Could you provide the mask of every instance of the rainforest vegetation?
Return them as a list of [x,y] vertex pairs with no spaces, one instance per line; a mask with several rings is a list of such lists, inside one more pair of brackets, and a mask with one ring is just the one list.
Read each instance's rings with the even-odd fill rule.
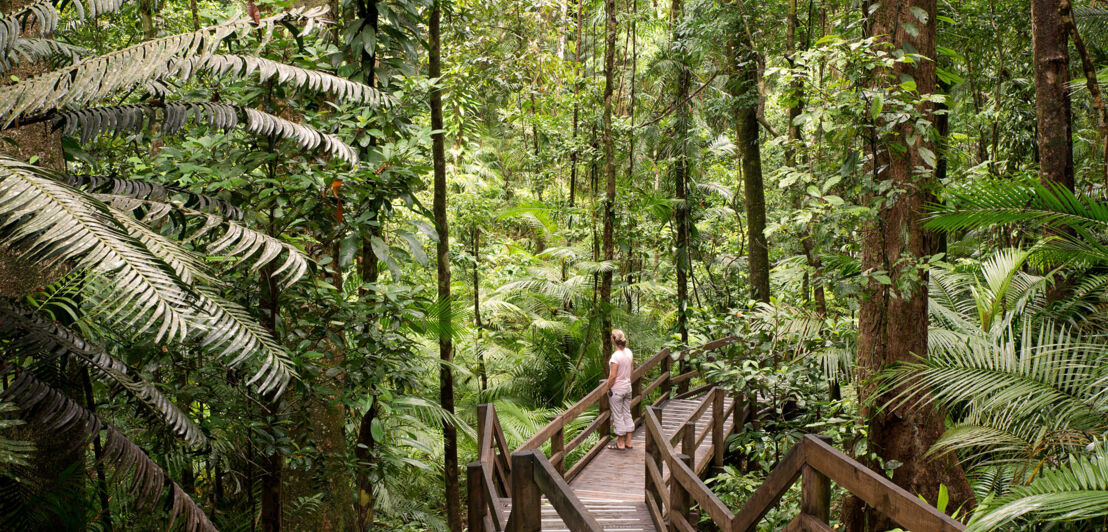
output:
[[[467,464],[478,458],[477,405],[493,403],[510,445],[524,441],[605,379],[613,327],[625,331],[637,361],[735,334],[737,344],[691,361],[705,379],[755,394],[759,417],[728,438],[726,463],[706,482],[727,506],[739,509],[801,436],[812,433],[975,530],[1104,530],[1108,523],[1108,232],[1108,4],[1090,0],[9,0],[0,4],[0,493],[0,530],[464,530]],[[889,530],[896,526],[835,487],[830,522],[838,530]],[[784,527],[801,503],[796,488],[758,526],[766,531]],[[566,430],[577,431],[598,417],[593,408]]]

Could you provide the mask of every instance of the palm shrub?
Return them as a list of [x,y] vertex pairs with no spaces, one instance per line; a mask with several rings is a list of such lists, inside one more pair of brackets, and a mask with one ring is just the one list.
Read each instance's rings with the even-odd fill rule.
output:
[[[141,182],[115,177],[79,177],[8,157],[0,157],[0,259],[18,269],[79,280],[76,294],[61,305],[45,306],[28,297],[0,297],[0,372],[5,380],[0,405],[13,405],[29,430],[66,436],[75,449],[104,434],[103,459],[128,476],[139,507],[151,508],[164,497],[173,521],[192,531],[215,528],[189,496],[129,437],[70,396],[46,368],[76,364],[115,390],[129,394],[141,407],[194,449],[205,449],[211,443],[193,420],[140,373],[113,354],[112,338],[145,339],[186,352],[208,352],[231,367],[250,371],[247,383],[271,399],[279,396],[296,373],[283,347],[244,308],[222,297],[222,284],[203,258],[217,254],[255,270],[266,266],[285,286],[299,280],[311,266],[298,248],[248,227],[239,209],[215,198],[190,193],[167,184]],[[303,34],[325,22],[325,9],[295,9],[264,18],[236,18],[198,31],[154,39],[104,54],[84,57],[82,51],[52,40],[60,18],[52,2],[35,2],[0,18],[0,69],[24,62],[58,65],[0,88],[0,129],[7,132],[39,122],[85,141],[97,136],[158,129],[164,134],[175,133],[188,121],[220,129],[240,128],[276,143],[285,139],[336,163],[357,164],[357,152],[335,136],[272,114],[227,102],[171,101],[179,86],[198,76],[238,78],[326,93],[335,100],[371,106],[388,105],[388,100],[373,88],[337,77],[252,56],[217,53],[222,42],[257,32],[263,45],[276,30],[304,26]],[[26,445],[0,438],[1,472],[15,471],[26,462]],[[74,3],[70,3],[81,21],[122,7],[120,2]],[[1,503],[8,525],[27,527],[33,523],[12,521],[18,497],[6,492]],[[101,105],[122,95],[129,104]],[[90,341],[95,331],[105,342]],[[5,418],[0,429],[14,424]]]
[[977,495],[982,499],[973,521],[975,529],[988,530],[1026,516],[1059,521],[1084,521],[1108,513],[1100,502],[1107,494],[1103,456],[1086,456],[1086,445],[1097,440],[1108,414],[1108,400],[1102,392],[1108,379],[1108,365],[1102,336],[1060,318],[1057,306],[1048,306],[1045,293],[1050,276],[1027,273],[1026,264],[1039,253],[1051,254],[1060,249],[1043,247],[1031,250],[1003,249],[978,265],[933,270],[930,277],[930,306],[929,355],[915,363],[897,365],[884,373],[885,385],[900,390],[894,401],[931,399],[950,415],[951,424],[929,453],[960,452],[975,476],[991,486]]

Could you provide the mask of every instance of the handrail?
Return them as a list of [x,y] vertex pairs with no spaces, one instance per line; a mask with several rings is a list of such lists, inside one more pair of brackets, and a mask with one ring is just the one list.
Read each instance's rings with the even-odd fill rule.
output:
[[[955,532],[964,530],[965,526],[813,435],[805,435],[778,464],[738,513],[732,513],[714,494],[689,466],[689,457],[678,453],[663,433],[659,409],[651,408],[645,413],[646,441],[646,496],[648,509],[657,527],[667,523],[678,529],[690,529],[689,501],[694,500],[722,532],[746,532],[754,530],[758,523],[798,478],[802,479],[801,513],[788,525],[787,530],[828,530],[830,481],[835,482],[906,529],[919,532]],[[662,463],[670,470],[670,481],[665,483],[661,475]],[[741,412],[738,405],[732,407],[733,412]],[[720,406],[713,406],[713,413],[720,411]]]
[[[611,418],[606,403],[605,380],[601,380],[597,387],[556,417],[513,451],[518,452],[541,449],[546,442],[550,442],[549,460],[557,471],[565,471],[565,462],[570,453],[583,443],[595,432],[602,436],[585,455],[564,474],[567,481],[572,479],[607,445]],[[672,362],[678,362],[692,355],[720,348],[736,342],[740,339],[735,336],[729,336],[671,354],[670,349],[664,348],[632,371],[632,387],[634,394],[631,401],[635,423],[641,422],[641,408],[648,395],[659,389],[664,390],[660,399],[671,397],[671,387],[696,375],[697,371],[690,371],[680,376],[682,381],[676,381],[671,372]],[[565,437],[566,427],[586,411],[599,403],[598,417],[582,431],[566,442]],[[662,365],[661,374],[643,389],[641,380],[653,369]]]
[[[532,513],[536,493],[542,491],[572,530],[601,530],[567,485],[608,444],[611,418],[603,379],[599,385],[555,418],[511,453],[493,405],[483,404],[478,406],[478,460],[468,465],[469,528],[473,532],[500,532],[506,530],[536,530]],[[637,424],[643,417],[640,413],[647,396],[661,390],[656,404],[672,396],[672,387],[676,384],[671,369],[674,361],[680,362],[692,354],[719,348],[738,341],[738,337],[730,336],[672,354],[668,348],[658,352],[632,371],[632,410]],[[581,431],[566,442],[566,427],[595,404],[599,406],[597,417]],[[595,432],[600,435],[599,441],[566,471],[566,458]],[[661,365],[660,375],[643,388],[642,381],[651,370]],[[704,404],[720,402],[712,411],[722,410],[722,391]],[[682,382],[690,380],[698,372],[690,371],[682,375]],[[546,442],[550,443],[549,460],[541,448]],[[714,462],[722,463],[722,453],[717,450]],[[512,509],[509,516],[507,510],[510,499]],[[701,406],[701,415],[708,406]]]
[[512,454],[513,487],[512,500],[512,512],[507,525],[509,532],[537,532],[541,530],[541,496],[544,495],[570,530],[586,532],[602,532],[603,529],[598,522],[587,510],[558,472],[540,451],[531,450]]

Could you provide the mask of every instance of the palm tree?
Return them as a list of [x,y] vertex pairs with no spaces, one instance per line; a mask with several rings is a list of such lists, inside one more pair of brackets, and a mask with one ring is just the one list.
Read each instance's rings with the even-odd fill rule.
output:
[[[268,265],[286,286],[307,273],[310,263],[296,247],[247,227],[238,209],[221,201],[162,184],[94,177],[77,177],[7,157],[0,157],[0,260],[6,265],[55,279],[67,273],[80,279],[79,296],[71,299],[74,313],[128,337],[144,336],[164,345],[185,342],[252,372],[248,382],[261,394],[278,397],[296,375],[285,350],[247,311],[220,296],[223,286],[202,259],[205,254],[231,255],[254,270]],[[329,93],[334,99],[374,106],[389,104],[376,89],[337,77],[252,56],[216,53],[222,41],[258,32],[264,42],[280,26],[304,25],[305,31],[325,23],[325,9],[296,9],[265,18],[237,18],[199,31],[154,39],[102,55],[81,58],[81,51],[51,39],[60,17],[50,1],[39,1],[0,18],[0,64],[5,69],[20,61],[61,61],[63,65],[0,88],[0,131],[11,131],[28,124],[46,123],[84,141],[99,135],[161,128],[162,133],[173,133],[189,121],[225,130],[239,127],[275,142],[288,138],[303,150],[320,150],[337,161],[357,164],[356,152],[337,137],[252,108],[224,102],[170,101],[176,85],[200,75],[250,79]],[[191,418],[135,370],[113,355],[109,345],[98,345],[27,298],[0,298],[0,374],[8,384],[0,394],[0,405],[14,405],[30,429],[67,435],[77,447],[105,432],[102,458],[130,475],[137,503],[149,509],[168,491],[170,514],[188,530],[214,530],[212,523],[186,493],[135,443],[33,369],[45,363],[73,362],[112,387],[124,390],[191,447],[204,448],[208,439]],[[7,469],[25,463],[26,448],[0,439],[0,460]],[[81,20],[119,9],[121,2],[80,3],[72,2]],[[105,106],[96,105],[132,93],[142,94],[142,103]],[[45,38],[24,37],[32,27]],[[13,424],[3,419],[0,428]]]

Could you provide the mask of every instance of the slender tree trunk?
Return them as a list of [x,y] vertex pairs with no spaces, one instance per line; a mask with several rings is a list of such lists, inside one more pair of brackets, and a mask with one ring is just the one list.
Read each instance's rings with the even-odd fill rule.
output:
[[[282,528],[282,494],[283,456],[274,445],[273,450],[259,457],[258,462],[261,468],[261,488],[260,492],[261,506],[260,524],[262,532],[280,532]],[[275,323],[279,310],[279,288],[272,274],[272,266],[263,267],[260,275],[261,291],[260,301],[263,311],[262,324],[276,337]],[[270,423],[269,432],[276,437],[277,418],[280,408],[279,401],[275,398],[266,396],[264,403],[268,411],[266,415]]]
[[1086,85],[1091,97],[1094,108],[1097,114],[1097,127],[1100,138],[1102,162],[1101,172],[1104,185],[1108,188],[1108,110],[1099,86],[1095,63],[1089,53],[1074,21],[1072,11],[1072,6],[1070,0],[1059,0],[1061,17],[1063,24],[1068,30],[1081,62],[1086,81]]
[[[614,230],[615,216],[616,170],[614,144],[614,136],[612,124],[615,58],[615,50],[618,27],[615,0],[605,0],[606,18],[605,83],[603,95],[604,108],[603,113],[603,138],[605,163],[604,170],[606,183],[603,222],[603,249],[605,261],[614,261]],[[600,299],[602,322],[602,364],[610,355],[612,350],[609,331],[612,327],[610,313],[613,272],[609,267],[601,275]]]
[[[676,254],[677,326],[682,345],[688,346],[688,272],[690,267],[689,252],[689,208],[688,195],[689,153],[689,121],[690,117],[689,104],[684,101],[688,98],[691,82],[691,67],[688,63],[688,53],[678,52],[680,56],[676,61],[678,72],[674,95],[675,117],[675,129],[674,133],[677,144],[677,149],[673,167],[673,175],[676,199],[675,218]],[[675,43],[680,42],[684,37],[680,30],[683,14],[683,0],[672,0],[670,14],[673,31],[672,38]],[[681,49],[680,45],[673,48]]]
[[479,275],[480,253],[480,230],[475,223],[471,228],[472,252],[474,258],[473,275],[473,297],[475,333],[474,348],[475,353],[478,363],[478,372],[480,389],[483,393],[488,388],[488,384],[485,360],[484,356],[480,349],[480,341],[481,333],[484,327],[481,316],[480,307],[480,292]]
[[[443,409],[450,414],[454,414],[454,391],[453,374],[450,364],[453,358],[453,344],[449,332],[452,320],[450,309],[450,289],[451,277],[449,247],[449,234],[446,205],[446,178],[442,107],[442,90],[436,86],[430,93],[431,128],[436,132],[432,136],[433,182],[433,212],[439,239],[436,245],[437,263],[438,300],[443,307],[440,318],[439,354],[442,361],[440,368],[440,402]],[[456,427],[448,421],[443,421],[444,448],[444,477],[447,518],[447,524],[453,532],[462,532],[462,526],[459,488],[457,436]],[[441,66],[440,21],[441,11],[440,0],[434,0],[430,13],[429,30],[429,76],[434,79],[441,77]]]
[[[949,511],[972,506],[973,495],[955,455],[925,458],[926,453],[945,430],[944,418],[925,397],[894,408],[882,406],[899,392],[880,395],[872,378],[890,364],[910,361],[928,352],[927,273],[916,279],[918,262],[923,262],[934,249],[934,239],[922,226],[933,176],[921,177],[916,169],[929,167],[921,149],[933,149],[924,136],[904,149],[892,149],[891,144],[903,142],[913,128],[914,120],[900,126],[895,137],[882,138],[870,137],[868,149],[875,182],[891,181],[893,190],[874,217],[862,231],[862,271],[885,271],[892,280],[891,286],[871,278],[863,290],[859,319],[858,377],[862,419],[868,424],[868,447],[887,463],[895,460],[902,464],[894,470],[892,480],[910,493],[918,494],[930,502],[936,501],[940,484],[946,486],[950,495]],[[911,46],[925,57],[935,58],[935,0],[889,0],[878,5],[871,16],[872,35],[891,43],[896,50]],[[905,75],[915,79],[919,95],[934,94],[936,82],[933,60],[896,64],[891,72],[878,72],[876,83],[889,83],[885,75],[900,81]],[[888,518],[852,498],[843,517],[848,530],[886,530],[895,526]],[[933,119],[932,105],[924,101],[916,107],[924,120]],[[918,27],[915,36],[906,28]],[[869,466],[880,471],[876,463]]]
[[[113,524],[105,470],[103,460],[102,440],[98,432],[92,438],[95,461],[96,487],[101,512],[99,517],[96,521],[101,524],[102,529],[109,532],[113,530]],[[95,414],[96,408],[92,385],[87,368],[82,368],[82,381],[87,409]]]
[[768,244],[764,233],[766,224],[764,189],[760,152],[758,112],[758,64],[751,44],[742,30],[734,32],[739,37],[733,48],[732,66],[736,69],[732,91],[739,101],[734,109],[739,153],[741,158],[745,193],[744,197],[747,222],[748,257],[750,274],[750,297],[759,301],[768,302],[770,297]]
[[1069,80],[1069,62],[1066,33],[1061,14],[1060,0],[1031,0],[1034,73],[1036,94],[1035,100],[1040,177],[1044,184],[1053,183],[1074,191],[1074,166],[1072,148],[1071,109],[1069,92],[1066,86]]

